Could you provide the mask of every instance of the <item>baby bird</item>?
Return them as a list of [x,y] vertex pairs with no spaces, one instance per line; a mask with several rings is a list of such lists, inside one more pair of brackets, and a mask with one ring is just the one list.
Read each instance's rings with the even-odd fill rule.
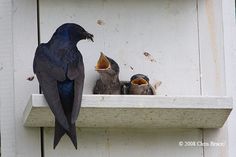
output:
[[131,77],[129,85],[128,84],[128,89],[127,89],[128,94],[137,95],[155,95],[155,93],[154,89],[149,83],[149,78],[146,76],[142,74],[136,74]]
[[96,65],[95,70],[100,74],[100,78],[96,81],[96,84],[93,90],[93,93],[96,94],[120,94],[121,90],[121,85],[119,79],[119,67],[117,63],[112,59],[106,56],[101,52],[100,58],[99,59]]

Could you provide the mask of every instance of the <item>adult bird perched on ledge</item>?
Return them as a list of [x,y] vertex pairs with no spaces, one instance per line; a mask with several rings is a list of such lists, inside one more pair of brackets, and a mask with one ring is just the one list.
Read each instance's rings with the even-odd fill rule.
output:
[[55,149],[61,138],[65,133],[69,136],[75,147],[77,150],[77,143],[75,122],[76,122],[80,109],[83,89],[84,79],[84,67],[82,55],[76,46],[77,42],[84,39],[89,39],[93,42],[93,35],[87,32],[85,29],[78,25],[73,23],[67,23],[62,25],[57,29],[48,43],[43,43],[38,46],[35,54],[33,66],[34,72],[37,77],[43,93],[47,102],[55,117],[55,123],[54,144],[53,148]]
[[95,70],[100,74],[100,78],[96,81],[96,84],[93,90],[93,93],[96,94],[120,94],[121,92],[121,87],[119,79],[119,67],[117,63],[112,59],[106,56],[102,53],[101,53],[100,57],[96,65]]

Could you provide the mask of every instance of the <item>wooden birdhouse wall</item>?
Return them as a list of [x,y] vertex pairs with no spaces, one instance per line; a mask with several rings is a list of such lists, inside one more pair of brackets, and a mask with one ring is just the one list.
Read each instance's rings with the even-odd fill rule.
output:
[[[0,39],[3,40],[3,36],[9,36],[4,47],[2,43],[0,49],[4,51],[0,63],[1,82],[1,111],[2,153],[10,157],[54,157],[58,156],[69,157],[81,156],[86,157],[116,157],[120,156],[135,157],[152,157],[161,156],[174,157],[178,156],[199,157],[228,157],[228,148],[227,123],[220,129],[186,129],[182,128],[174,129],[165,128],[161,129],[107,128],[77,128],[79,150],[75,150],[68,137],[64,136],[56,149],[53,151],[53,142],[54,128],[28,128],[23,126],[22,114],[31,94],[39,92],[39,86],[36,79],[30,82],[25,79],[32,75],[32,62],[37,45],[48,41],[57,27],[64,23],[71,22],[79,24],[94,35],[94,43],[87,41],[80,41],[77,46],[84,58],[86,79],[85,81],[84,94],[92,94],[92,90],[98,75],[95,71],[95,66],[101,51],[118,62],[120,69],[120,80],[129,80],[133,74],[140,73],[148,75],[152,85],[160,85],[156,90],[158,96],[226,96],[226,77],[225,58],[228,54],[224,51],[227,46],[224,42],[224,9],[232,4],[218,0],[149,0],[145,1],[139,0],[96,0],[92,1],[80,0],[34,0],[30,1],[24,0],[3,0],[2,6],[5,17]],[[195,142],[204,143],[217,142],[225,144],[219,147],[209,147],[202,145],[190,147],[180,145],[180,142]]]
[[[136,1],[128,0],[129,1],[102,0],[90,1],[51,1],[43,0],[39,2],[40,16],[40,36],[41,42],[47,42],[51,37],[51,35],[60,24],[67,22],[73,22],[81,24],[85,29],[94,34],[94,43],[84,41],[78,43],[78,47],[84,57],[86,72],[85,88],[84,93],[91,94],[94,85],[98,75],[95,71],[95,66],[101,52],[114,59],[120,65],[120,80],[129,80],[133,74],[141,73],[149,75],[152,85],[161,80],[162,84],[157,93],[160,95],[200,95],[200,68],[199,64],[200,58],[198,40],[199,40],[198,31],[198,17],[196,5],[196,1],[183,0],[173,1],[155,1],[151,0],[145,1],[140,0]],[[145,56],[146,52],[151,55]],[[61,5],[54,5],[58,3]]]

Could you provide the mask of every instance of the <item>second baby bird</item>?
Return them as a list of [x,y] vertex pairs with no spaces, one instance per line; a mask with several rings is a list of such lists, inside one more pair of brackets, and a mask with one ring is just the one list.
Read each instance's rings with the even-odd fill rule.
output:
[[112,59],[108,57],[101,52],[100,57],[96,65],[95,70],[100,74],[100,78],[96,81],[96,84],[93,90],[93,93],[96,94],[120,94],[121,90],[121,86],[119,78],[119,65]]

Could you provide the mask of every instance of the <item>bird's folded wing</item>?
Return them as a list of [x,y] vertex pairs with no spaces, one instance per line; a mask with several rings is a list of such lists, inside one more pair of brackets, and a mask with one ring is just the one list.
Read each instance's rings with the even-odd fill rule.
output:
[[69,125],[63,110],[58,91],[57,85],[57,81],[61,81],[65,80],[65,73],[63,69],[54,65],[47,56],[48,50],[45,46],[41,44],[37,49],[35,54],[34,63],[33,65],[34,71],[37,77],[42,90],[47,102],[57,121],[61,124],[64,129],[69,130]]
[[52,77],[48,75],[48,74],[44,72],[39,72],[41,73],[36,73],[38,79],[42,89],[43,93],[48,104],[56,119],[65,130],[69,130],[69,125],[67,119],[63,110],[59,95],[58,89],[57,86],[57,80],[56,80]]
[[62,67],[59,67],[52,63],[53,62],[52,59],[53,56],[50,56],[49,50],[42,44],[40,44],[37,49],[35,55],[34,62],[33,60],[33,65],[34,73],[39,74],[37,73],[43,72],[47,73],[49,75],[55,79],[55,80],[62,81],[66,79],[65,72]]
[[77,64],[70,64],[68,68],[68,75],[69,79],[74,80],[74,100],[72,112],[71,122],[73,125],[76,121],[80,110],[82,98],[83,91],[84,79],[84,66],[82,58]]

